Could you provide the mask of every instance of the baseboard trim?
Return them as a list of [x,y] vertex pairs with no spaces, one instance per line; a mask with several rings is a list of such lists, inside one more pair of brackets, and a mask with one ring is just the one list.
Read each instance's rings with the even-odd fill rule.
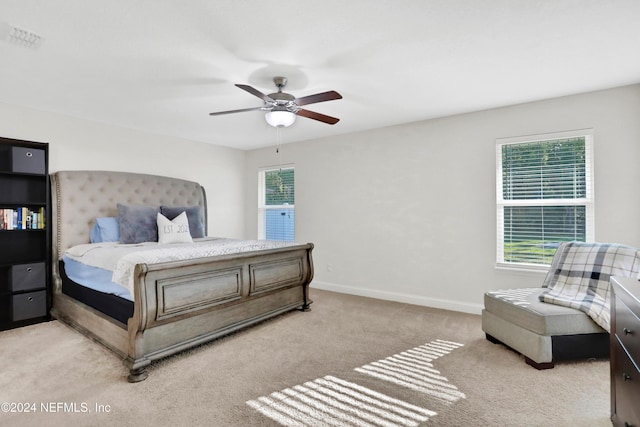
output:
[[311,288],[332,291],[347,294],[375,298],[385,300],[425,306],[435,308],[480,315],[483,309],[482,305],[461,302],[457,301],[426,297],[409,294],[369,289],[342,285],[326,282],[314,280],[311,284]]

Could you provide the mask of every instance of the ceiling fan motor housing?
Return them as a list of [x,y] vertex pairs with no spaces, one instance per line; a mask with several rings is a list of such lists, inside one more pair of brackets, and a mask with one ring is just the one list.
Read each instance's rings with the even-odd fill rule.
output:
[[[295,108],[295,101],[294,103],[295,98],[293,95],[286,93],[282,92],[274,93],[267,95],[275,101],[275,104],[271,104],[276,107]],[[264,103],[268,105],[270,103]]]

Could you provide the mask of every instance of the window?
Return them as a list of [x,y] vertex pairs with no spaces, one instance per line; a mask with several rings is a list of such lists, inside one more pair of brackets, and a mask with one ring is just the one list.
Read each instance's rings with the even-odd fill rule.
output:
[[558,245],[565,241],[594,241],[594,230],[592,156],[592,131],[586,130],[529,137],[498,139],[496,152],[497,178],[497,260],[498,266],[529,267],[549,265]]
[[294,209],[295,203],[294,167],[290,165],[276,168],[264,169],[259,172],[259,183],[258,238],[270,240],[294,241],[295,235],[294,225],[295,221]]

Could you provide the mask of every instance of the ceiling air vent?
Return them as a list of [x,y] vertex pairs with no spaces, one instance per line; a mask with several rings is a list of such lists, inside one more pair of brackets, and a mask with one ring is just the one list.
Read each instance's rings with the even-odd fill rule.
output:
[[0,22],[0,39],[9,43],[27,48],[34,49],[39,47],[43,40],[41,36],[28,30],[13,26],[4,22]]

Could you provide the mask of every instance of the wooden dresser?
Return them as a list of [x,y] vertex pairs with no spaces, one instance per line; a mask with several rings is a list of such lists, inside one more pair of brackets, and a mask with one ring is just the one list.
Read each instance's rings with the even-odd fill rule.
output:
[[611,332],[610,336],[611,348],[610,358],[611,362],[611,419],[614,426],[635,426],[640,427],[640,281],[632,278],[614,278],[611,281],[613,292],[611,308]]

